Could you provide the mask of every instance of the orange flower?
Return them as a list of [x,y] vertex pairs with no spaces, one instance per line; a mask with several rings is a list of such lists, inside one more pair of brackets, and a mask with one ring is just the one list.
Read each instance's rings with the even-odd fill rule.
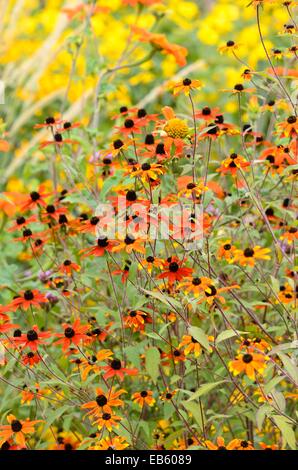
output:
[[189,335],[185,335],[182,337],[182,341],[179,345],[179,349],[184,347],[184,354],[187,355],[194,352],[194,356],[197,357],[201,354],[201,347],[197,340],[191,336]]
[[221,54],[225,53],[234,52],[239,49],[240,45],[236,43],[232,40],[228,40],[225,45],[219,47],[219,51]]
[[26,334],[22,334],[18,337],[14,337],[9,339],[17,346],[22,346],[22,350],[28,347],[34,352],[36,352],[39,345],[45,344],[44,343],[44,339],[48,338],[51,336],[51,332],[47,331],[47,332],[43,331],[41,332],[39,331],[37,326],[35,324]]
[[113,251],[113,249],[115,246],[116,242],[108,239],[107,237],[101,237],[97,239],[97,245],[90,247],[92,248],[87,248],[81,251],[83,257],[94,256],[100,257],[104,256],[105,253]]
[[165,392],[164,392],[160,395],[160,399],[163,401],[171,401],[176,394],[177,392],[176,390],[172,390],[172,391],[167,388]]
[[173,284],[175,281],[179,281],[188,276],[192,273],[193,269],[192,268],[182,267],[183,261],[179,261],[179,259],[175,257],[171,257],[167,259],[165,266],[165,271],[157,276],[160,279],[168,278],[169,284]]
[[233,175],[235,175],[239,169],[243,169],[251,165],[250,164],[244,157],[243,157],[235,153],[232,153],[229,157],[222,161],[221,165],[216,171],[221,173],[223,174],[230,173]]
[[262,375],[266,367],[266,362],[269,358],[262,354],[256,353],[246,353],[244,354],[239,354],[235,360],[229,362],[229,370],[236,376],[243,372],[252,380],[255,380],[255,373],[256,371]]
[[65,351],[69,348],[72,343],[77,345],[83,340],[88,339],[86,333],[90,327],[89,325],[80,325],[80,319],[78,319],[71,325],[63,323],[64,333],[57,333],[56,336],[60,339],[54,344],[62,344],[63,351]]
[[40,149],[44,149],[44,148],[49,146],[52,145],[59,147],[63,146],[65,144],[79,144],[79,142],[72,139],[63,139],[63,138],[62,134],[57,132],[57,133],[54,134],[54,140],[50,140],[42,142],[39,147]]
[[105,413],[107,412],[101,414],[99,418],[95,421],[98,426],[99,431],[100,430],[105,428],[110,432],[112,431],[113,427],[118,428],[119,426],[118,421],[121,421],[122,418],[118,416],[108,413]]
[[121,389],[117,391],[112,387],[109,391],[105,393],[101,388],[97,388],[96,391],[97,396],[96,396],[95,400],[84,404],[80,407],[83,409],[90,409],[90,411],[85,415],[94,418],[101,417],[102,413],[112,413],[112,407],[118,407],[123,406],[124,402],[119,397],[124,393],[126,393],[125,390]]
[[143,408],[145,404],[149,404],[147,405],[152,406],[155,404],[155,400],[153,397],[153,393],[154,392],[145,390],[143,391],[134,393],[132,396],[132,400],[136,403],[142,408]]
[[199,89],[202,87],[202,83],[198,80],[192,80],[188,78],[185,78],[174,84],[169,87],[174,90],[173,91],[174,96],[179,95],[177,94],[183,93],[188,96],[192,90]]
[[27,291],[22,291],[19,296],[12,300],[12,302],[7,306],[9,310],[15,311],[19,308],[24,308],[22,309],[27,310],[31,307],[40,307],[42,303],[47,303],[48,301],[44,294],[41,293],[37,290],[25,290]]
[[225,299],[220,294],[227,291],[232,290],[230,289],[240,288],[240,286],[238,285],[234,285],[221,288],[217,288],[212,284],[205,289],[203,293],[204,297],[201,298],[198,302],[199,304],[205,301],[210,305],[212,305],[213,304],[215,300],[219,300],[221,303],[225,303]]
[[178,288],[182,287],[183,291],[187,293],[192,292],[194,293],[195,297],[198,297],[200,293],[208,289],[213,283],[213,282],[210,278],[204,277],[199,277],[193,276],[195,277],[186,278],[186,280],[179,283]]
[[240,263],[243,266],[249,266],[253,267],[255,264],[255,260],[259,259],[264,260],[270,260],[270,256],[268,254],[271,250],[268,248],[262,248],[258,245],[253,248],[248,247],[244,250],[236,250],[235,253],[235,261]]
[[136,331],[142,330],[144,329],[145,319],[147,315],[147,313],[142,311],[136,310],[133,310],[129,311],[128,315],[124,317],[124,321],[126,326],[130,328],[135,332]]
[[0,447],[6,440],[7,442],[10,438],[14,438],[17,444],[26,449],[26,435],[31,434],[35,432],[34,426],[38,423],[43,422],[40,420],[30,421],[29,419],[25,420],[18,420],[14,415],[10,414],[6,417],[9,425],[0,426]]
[[75,263],[74,263],[70,260],[67,259],[62,263],[58,269],[58,270],[64,274],[66,274],[69,276],[71,276],[74,270],[76,272],[80,271],[81,267]]
[[293,243],[296,240],[298,240],[298,229],[295,227],[289,227],[287,231],[283,233],[280,237],[281,240],[285,240],[289,243]]
[[220,248],[218,249],[217,256],[220,259],[224,258],[228,263],[233,263],[235,256],[235,254],[237,249],[233,244],[232,246],[231,241],[232,240],[228,239],[223,241],[220,244]]
[[129,445],[129,444],[124,437],[118,436],[114,436],[116,437],[106,437],[102,439],[94,446],[89,448],[91,450],[123,450],[130,446]]
[[145,42],[150,43],[158,49],[159,49],[166,53],[174,56],[178,65],[182,66],[186,66],[186,57],[188,53],[187,48],[183,47],[176,44],[171,44],[167,41],[166,37],[162,34],[151,33],[139,27],[133,26],[132,30],[138,37],[141,42]]
[[118,359],[114,358],[110,363],[111,364],[102,368],[106,371],[103,377],[106,380],[113,377],[117,377],[122,381],[123,381],[125,376],[127,375],[132,376],[137,375],[139,371],[138,370],[137,368],[130,369],[128,368],[122,367],[122,362]]
[[118,245],[112,248],[112,252],[117,252],[122,250],[129,254],[135,251],[142,253],[145,253],[144,240],[140,239],[136,239],[131,235],[126,235],[126,236],[123,241],[119,242],[118,240]]
[[142,181],[146,182],[150,182],[150,180],[154,180],[153,181],[157,180],[159,176],[163,174],[165,170],[164,169],[161,164],[155,163],[150,164],[149,163],[145,163],[141,164],[135,164],[130,172],[130,177],[135,177],[139,176]]
[[230,443],[226,445],[225,442],[225,440],[221,437],[217,437],[217,444],[212,443],[210,440],[206,440],[205,443],[205,444],[209,450],[234,450],[235,448],[234,443],[232,444],[233,441]]

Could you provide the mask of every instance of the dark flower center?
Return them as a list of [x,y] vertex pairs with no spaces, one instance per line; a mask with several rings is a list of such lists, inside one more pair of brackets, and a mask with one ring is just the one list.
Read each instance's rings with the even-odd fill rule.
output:
[[48,205],[46,208],[47,213],[50,214],[51,214],[55,213],[56,210],[54,205]]
[[123,107],[120,107],[120,113],[122,114],[127,112],[128,110],[129,109],[125,106],[121,106]]
[[170,393],[166,393],[166,397],[165,395],[166,399],[170,400],[172,398],[172,394]]
[[28,301],[31,300],[33,300],[34,296],[33,292],[30,290],[26,290],[24,294],[24,299]]
[[223,124],[224,122],[224,116],[222,115],[217,115],[214,121],[216,124]]
[[268,155],[266,158],[267,161],[269,161],[269,163],[273,164],[275,161],[275,157],[272,155]]
[[136,311],[132,311],[128,314],[131,315],[129,316],[133,318],[137,316],[137,312]]
[[21,216],[17,218],[16,221],[17,225],[21,225],[25,223],[26,221],[27,220],[23,217]]
[[187,189],[194,189],[196,186],[196,184],[194,183],[188,183],[187,185]]
[[38,192],[34,191],[30,193],[30,198],[31,196],[32,201],[36,201],[40,199],[40,194]]
[[93,334],[91,335],[98,336],[102,333],[102,330],[99,328],[95,328],[91,333]]
[[60,214],[59,217],[59,224],[65,224],[69,221],[68,220],[65,214]]
[[23,236],[26,237],[30,237],[32,235],[32,231],[29,229],[25,229],[23,232]]
[[124,123],[125,128],[130,129],[134,127],[134,121],[131,119],[126,119]]
[[144,163],[141,165],[141,169],[144,171],[147,171],[151,169],[151,165],[148,163]]
[[292,124],[296,123],[297,119],[295,116],[290,116],[287,120],[288,123],[291,124]]
[[149,263],[153,263],[154,261],[154,257],[152,256],[148,256],[146,259],[147,262]]
[[137,195],[135,191],[133,190],[128,190],[126,194],[126,200],[132,202],[137,200]]
[[95,216],[93,216],[90,220],[90,224],[95,226],[99,222],[99,218]]
[[64,333],[65,337],[69,339],[74,337],[75,336],[75,332],[73,328],[69,327],[67,327],[64,331]]
[[102,418],[102,419],[107,421],[111,419],[111,414],[107,413],[103,413]]
[[238,91],[243,91],[244,90],[244,86],[241,84],[236,84],[234,87],[235,90]]
[[186,86],[192,85],[190,84],[192,83],[191,79],[187,78],[186,77],[183,81],[183,85]]
[[212,135],[216,135],[217,131],[218,133],[219,128],[215,125],[211,123],[211,124],[208,125],[208,129],[207,134]]
[[204,107],[202,110],[202,114],[206,116],[210,115],[211,113],[211,109],[208,107]]
[[98,395],[96,398],[96,402],[99,407],[102,407],[107,404],[108,400],[107,399],[104,395]]
[[111,364],[111,368],[115,370],[120,370],[121,368],[121,361],[119,359],[115,359],[113,360],[112,360]]
[[226,244],[223,246],[224,250],[229,251],[231,248],[231,244]]
[[172,272],[177,272],[179,268],[179,266],[177,262],[171,262],[169,265],[169,271]]
[[63,264],[65,265],[63,266],[69,266],[73,263],[69,260],[65,260]]
[[235,45],[235,42],[231,40],[227,41],[226,45],[227,47],[231,47]]
[[272,216],[274,215],[274,211],[272,207],[271,209],[270,207],[266,209],[265,214],[268,216]]
[[34,341],[38,339],[38,335],[36,331],[34,330],[29,330],[27,333],[27,337],[28,341]]
[[13,337],[21,337],[22,333],[20,329],[16,329],[13,334]]
[[135,241],[136,240],[132,237],[128,235],[127,235],[124,240],[124,243],[127,245],[133,244]]
[[56,133],[54,136],[55,143],[56,142],[62,142],[63,140],[63,138],[61,134],[60,133]]
[[68,129],[71,128],[72,125],[71,122],[65,122],[63,125],[64,129]]
[[73,450],[73,446],[69,443],[65,443],[67,444],[64,444],[64,450],[69,451]]
[[122,147],[124,145],[122,141],[123,140],[118,139],[114,141],[113,144],[114,149],[118,149]]
[[106,237],[102,237],[104,238],[99,238],[97,241],[98,246],[104,248],[108,246],[109,242],[108,243],[108,238]]
[[201,279],[197,277],[198,278],[195,278],[192,280],[192,284],[196,286],[200,285],[201,283]]
[[148,396],[148,392],[146,391],[142,391],[140,394],[142,398],[146,398]]
[[241,441],[241,447],[246,448],[250,445],[249,444],[248,442],[244,440],[245,441]]
[[147,114],[146,110],[142,108],[138,110],[137,114],[138,118],[142,118],[146,116]]
[[250,354],[244,354],[242,358],[243,362],[248,364],[248,363],[252,362],[253,358],[254,357]]
[[52,117],[48,117],[47,119],[46,117],[46,121],[45,119],[46,124],[51,125],[51,124],[55,124],[55,119]]
[[22,423],[18,420],[13,420],[11,423],[11,427],[12,431],[16,433],[21,431],[23,426],[22,427]]
[[253,257],[254,255],[254,250],[250,248],[246,248],[244,251],[244,253],[243,253],[245,257]]
[[0,449],[4,451],[7,450],[9,450],[10,446],[11,447],[8,441],[5,441],[2,445]]
[[217,289],[212,285],[210,286],[208,286],[211,291],[212,292],[209,292],[205,291],[205,295],[208,297],[213,296],[217,293]]
[[157,143],[156,150],[156,154],[159,155],[163,155],[165,154],[165,150],[164,145],[163,143],[159,143],[158,145]]
[[146,145],[150,145],[154,144],[154,136],[151,134],[147,134],[145,139],[145,143]]

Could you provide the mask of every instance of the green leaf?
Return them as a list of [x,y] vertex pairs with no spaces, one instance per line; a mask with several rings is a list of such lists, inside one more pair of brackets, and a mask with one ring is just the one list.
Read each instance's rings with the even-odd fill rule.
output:
[[282,353],[279,352],[278,354],[283,363],[284,366],[286,370],[289,375],[294,381],[297,385],[298,383],[298,368],[297,368],[286,354]]
[[69,405],[65,405],[55,410],[54,412],[50,413],[47,414],[47,418],[43,431],[44,432],[58,419],[67,411],[71,409],[70,408]]
[[145,367],[147,372],[150,376],[154,383],[156,383],[159,376],[159,372],[160,356],[159,350],[155,347],[153,347],[146,350],[145,357]]
[[197,423],[199,426],[201,431],[203,431],[203,422],[204,418],[203,407],[202,410],[199,404],[194,402],[185,401],[181,403],[183,404],[183,405],[186,410],[191,413],[194,419]]
[[218,344],[221,342],[238,335],[237,334],[238,332],[231,329],[227,329],[219,334],[216,339],[215,343]]
[[283,440],[284,438],[285,443],[287,443],[292,450],[295,450],[296,448],[295,434],[289,421],[286,417],[278,415],[273,415],[272,417],[275,422],[277,426],[280,430],[282,434]]
[[207,393],[216,387],[220,384],[225,382],[227,382],[223,380],[212,383],[208,383],[201,385],[197,391],[193,393],[189,399],[186,401],[188,402],[192,401],[198,398]]
[[211,351],[210,344],[209,346],[209,341],[207,336],[201,328],[193,326],[192,325],[189,329],[189,332],[191,336],[203,346],[206,350]]
[[273,409],[270,405],[264,404],[258,410],[256,414],[256,421],[258,429],[261,430],[263,425],[264,420],[266,416],[270,416],[271,413]]
[[146,289],[141,288],[141,290],[152,297],[156,298],[157,299],[166,305],[170,308],[179,308],[180,311],[181,309],[181,304],[175,300],[159,292],[146,290]]

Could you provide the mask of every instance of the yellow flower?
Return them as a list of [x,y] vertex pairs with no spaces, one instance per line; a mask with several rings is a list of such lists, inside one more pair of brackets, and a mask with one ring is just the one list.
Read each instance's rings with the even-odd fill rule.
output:
[[171,118],[166,124],[164,128],[165,132],[167,133],[169,137],[176,139],[176,138],[180,138],[182,139],[188,136],[189,132],[189,129],[187,125],[186,121],[183,120],[178,118]]

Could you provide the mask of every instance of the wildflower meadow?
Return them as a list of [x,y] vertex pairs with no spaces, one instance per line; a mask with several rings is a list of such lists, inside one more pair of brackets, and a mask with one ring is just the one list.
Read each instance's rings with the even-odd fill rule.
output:
[[297,207],[298,137],[297,0],[6,0],[1,3],[0,88],[0,250],[0,450],[185,451],[288,451],[296,449],[298,367],[297,362]]

